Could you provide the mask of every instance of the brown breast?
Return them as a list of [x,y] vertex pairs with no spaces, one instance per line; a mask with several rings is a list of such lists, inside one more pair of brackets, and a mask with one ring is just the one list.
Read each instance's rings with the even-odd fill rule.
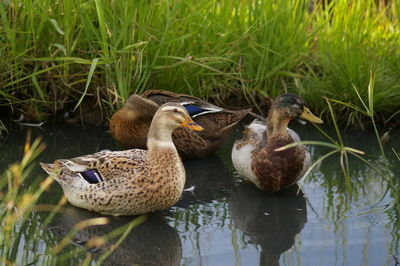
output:
[[281,137],[279,136],[270,138],[267,145],[256,154],[252,164],[252,169],[260,183],[262,190],[269,192],[275,192],[283,189],[293,184],[297,181],[302,170],[305,157],[305,150],[298,146],[282,151],[273,151],[294,141],[291,137]]

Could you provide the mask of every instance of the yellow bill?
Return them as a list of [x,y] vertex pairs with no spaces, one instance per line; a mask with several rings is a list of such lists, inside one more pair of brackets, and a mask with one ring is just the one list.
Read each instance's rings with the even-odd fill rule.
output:
[[300,116],[300,118],[311,122],[313,123],[322,124],[323,122],[324,121],[317,117],[313,114],[312,113],[309,108],[305,107],[304,106],[303,112]]
[[203,127],[202,127],[194,122],[189,116],[187,117],[186,117],[185,121],[181,123],[181,126],[184,127],[191,129],[195,131],[199,131],[203,130]]

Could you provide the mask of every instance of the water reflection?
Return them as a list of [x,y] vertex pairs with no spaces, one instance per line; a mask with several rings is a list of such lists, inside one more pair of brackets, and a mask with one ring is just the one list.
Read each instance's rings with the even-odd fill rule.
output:
[[185,188],[190,190],[184,192],[180,201],[175,206],[186,208],[192,205],[200,203],[207,203],[220,198],[224,197],[228,195],[228,190],[234,186],[234,181],[229,170],[224,163],[219,157],[209,157],[199,160],[185,160],[184,164],[186,172],[186,181]]
[[296,185],[279,193],[271,194],[263,193],[254,186],[250,184],[241,184],[233,190],[229,202],[229,207],[235,226],[250,238],[249,243],[260,245],[262,250],[260,256],[259,265],[279,265],[279,261],[281,254],[292,247],[296,236],[303,228],[307,220],[306,202],[302,192]]
[[[103,265],[179,265],[182,257],[182,244],[178,234],[175,229],[170,226],[159,215],[148,215],[146,220],[133,228],[118,248],[108,256]],[[110,233],[115,230],[124,226],[133,221],[136,217],[113,217],[107,216],[110,220],[108,224],[87,227],[75,234],[72,240],[74,244],[84,247],[87,241],[96,237],[100,237]],[[56,219],[49,228],[52,232],[60,237],[65,237],[76,224],[87,219],[95,218],[104,216],[81,209],[75,208],[66,208],[65,212]],[[91,253],[96,261],[106,251],[118,240],[119,236],[107,241],[105,245],[99,248],[86,249]]]
[[[400,209],[397,195],[382,177],[360,160],[349,157],[350,179],[345,179],[340,168],[340,158],[334,155],[325,160],[302,181],[302,189],[307,197],[307,204],[301,193],[297,196],[288,190],[281,194],[268,195],[260,192],[252,186],[242,185],[234,188],[234,175],[230,155],[233,141],[240,137],[241,131],[237,129],[216,157],[184,161],[187,174],[186,188],[194,187],[194,191],[185,191],[179,205],[159,214],[170,217],[156,216],[133,230],[122,244],[108,259],[107,264],[132,264],[139,260],[158,263],[164,265],[164,261],[159,262],[159,254],[168,254],[170,264],[197,265],[234,265],[239,262],[243,265],[271,264],[302,265],[393,265],[393,255],[400,255]],[[77,214],[64,214],[56,220],[52,232],[43,229],[43,224],[49,213],[33,212],[26,227],[16,229],[16,236],[20,236],[17,258],[21,258],[19,265],[25,265],[37,260],[39,265],[79,265],[84,262],[86,255],[85,249],[71,245],[62,251],[62,261],[45,252],[61,240],[55,233],[62,237],[75,224],[81,220],[100,216],[77,208],[73,208]],[[82,127],[78,125],[44,125],[42,129],[32,128],[32,140],[40,135],[48,146],[38,160],[50,162],[55,158],[66,158],[106,149],[116,150],[120,149],[104,128]],[[9,164],[20,159],[23,153],[27,130],[15,128],[7,137],[0,138],[0,170],[4,171]],[[346,145],[365,151],[367,160],[380,169],[384,165],[373,133],[343,135]],[[101,227],[91,227],[93,234],[89,229],[76,235],[75,244],[82,246],[92,236],[104,234],[132,221],[132,217],[112,218],[111,224]],[[400,183],[398,161],[391,148],[400,151],[400,136],[396,130],[391,141],[385,147],[392,171],[390,175],[395,189]],[[54,183],[40,200],[41,204],[56,204],[63,193],[61,188]],[[304,140],[327,140],[312,126],[297,126],[296,130]],[[28,189],[33,182],[38,182],[46,176],[37,164],[24,186]],[[319,146],[310,146],[313,162],[331,149]],[[91,250],[90,254],[97,262],[103,251]],[[242,238],[237,239],[236,234],[240,229]]]

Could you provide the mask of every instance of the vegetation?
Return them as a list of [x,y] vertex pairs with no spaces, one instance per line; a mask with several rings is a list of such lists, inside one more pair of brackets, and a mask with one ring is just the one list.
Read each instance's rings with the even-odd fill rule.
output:
[[[146,221],[147,216],[143,215],[133,219],[127,220],[120,226],[114,227],[108,232],[90,237],[79,247],[71,247],[73,237],[78,232],[86,230],[90,227],[108,224],[110,218],[96,216],[81,220],[75,224],[71,225],[70,231],[57,236],[56,232],[48,233],[54,219],[59,213],[69,215],[63,206],[67,201],[65,197],[61,197],[55,205],[48,203],[48,198],[43,205],[40,200],[54,180],[49,175],[46,179],[34,177],[34,168],[38,167],[37,158],[46,146],[38,139],[31,144],[29,134],[25,145],[23,158],[18,162],[11,165],[0,178],[0,265],[28,265],[32,264],[47,265],[63,264],[75,261],[80,264],[89,265],[93,261],[100,265],[113,251],[117,249],[131,231],[138,225]],[[96,257],[91,253],[86,253],[83,247],[89,249],[97,248],[100,252],[96,252]]]
[[[3,122],[7,119],[5,114],[24,114],[36,120],[46,120],[66,111],[74,111],[82,114],[92,108],[105,119],[132,93],[139,93],[149,89],[167,89],[209,99],[223,106],[258,105],[283,92],[292,92],[303,96],[316,113],[322,113],[326,119],[333,122],[336,138],[326,135],[329,142],[303,142],[309,144],[322,145],[332,150],[321,156],[313,167],[323,160],[332,159],[333,155],[338,155],[345,178],[328,181],[344,183],[342,194],[351,196],[352,189],[358,184],[350,174],[351,157],[361,160],[376,174],[387,182],[394,199],[399,200],[398,180],[393,175],[393,168],[387,164],[388,153],[400,160],[399,150],[385,151],[380,141],[377,122],[398,121],[400,105],[400,2],[371,0],[359,1],[335,0],[331,1],[315,0],[240,1],[218,0],[209,1],[161,0],[115,1],[103,0],[37,1],[29,0],[0,0],[0,105],[0,135],[7,130]],[[70,245],[73,234],[87,227],[106,223],[107,219],[97,218],[85,220],[73,226],[72,231],[61,238],[46,237],[46,229],[66,201],[63,197],[56,205],[40,204],[39,200],[52,181],[49,177],[45,179],[32,179],[32,169],[38,165],[33,163],[44,147],[38,140],[30,144],[29,139],[25,147],[25,155],[21,162],[11,165],[0,180],[0,260],[2,264],[58,264],[75,257],[88,265],[92,259],[91,254]],[[371,124],[381,150],[378,155],[382,160],[372,162],[361,151],[348,147],[341,135],[337,120],[349,126]],[[140,217],[106,236],[88,241],[90,248],[106,245],[97,262],[101,263],[144,218]],[[398,226],[399,205],[395,203],[396,230]],[[44,224],[37,222],[37,215],[43,215]],[[398,242],[399,234],[395,230],[394,239]],[[118,239],[105,245],[110,238]],[[325,186],[337,188],[336,183]],[[44,240],[52,243],[43,245]]]
[[[87,0],[53,1],[11,0],[0,2],[1,27],[0,32],[0,51],[2,58],[0,65],[0,105],[6,110],[24,113],[38,120],[44,120],[63,111],[79,110],[84,111],[96,105],[106,119],[130,94],[150,89],[167,89],[211,99],[220,105],[259,104],[285,91],[297,93],[304,96],[315,111],[328,113],[328,108],[321,96],[333,98],[346,103],[358,102],[354,87],[360,90],[360,95],[365,95],[363,88],[367,88],[371,71],[376,75],[374,102],[377,118],[388,118],[400,108],[399,86],[400,82],[400,38],[399,33],[400,5],[398,1],[390,1],[385,5],[380,1],[311,1],[299,0],[283,1],[237,1],[221,0],[215,1],[154,0],[128,1]],[[336,103],[333,107],[338,113],[339,118],[349,124],[360,124],[364,118],[358,112]]]
[[[391,164],[389,161],[383,145],[382,139],[379,134],[375,120],[376,117],[374,101],[375,89],[375,77],[371,74],[365,97],[356,89],[355,90],[362,108],[358,107],[357,104],[348,104],[335,99],[331,99],[325,98],[333,124],[336,135],[336,138],[332,137],[315,124],[314,125],[326,138],[329,141],[302,141],[289,144],[276,150],[284,150],[288,148],[302,144],[323,146],[332,149],[317,159],[310,167],[304,175],[310,177],[309,173],[322,162],[335,155],[339,155],[335,164],[340,161],[340,165],[343,175],[343,181],[346,194],[351,197],[354,186],[363,186],[351,176],[350,171],[351,159],[358,159],[375,175],[385,181],[390,189],[392,196],[395,200],[394,209],[399,212],[400,192],[398,188],[398,179],[394,178],[394,166],[397,165],[400,158],[394,147],[390,152],[392,156],[397,158]],[[380,148],[376,150],[374,156],[373,154],[368,155],[363,151],[346,146],[337,122],[337,119],[331,103],[335,103],[343,107],[351,109],[359,115],[363,116],[370,120],[373,126],[376,146]],[[371,163],[371,156],[379,158]],[[367,102],[362,99],[367,97]],[[330,183],[329,187],[333,186]]]

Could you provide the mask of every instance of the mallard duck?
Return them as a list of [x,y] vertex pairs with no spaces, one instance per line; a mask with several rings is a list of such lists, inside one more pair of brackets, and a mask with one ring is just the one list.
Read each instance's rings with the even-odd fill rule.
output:
[[253,183],[260,189],[267,192],[275,192],[283,189],[297,182],[304,174],[311,164],[310,155],[307,149],[304,145],[300,145],[281,151],[275,151],[275,149],[300,140],[298,134],[294,131],[288,128],[289,122],[293,119],[298,118],[307,120],[313,123],[321,123],[324,121],[313,115],[302,98],[293,94],[284,94],[279,96],[273,101],[268,114],[267,121],[255,120],[245,128],[243,138],[235,142],[231,153],[233,165],[238,173],[242,175],[244,179]]
[[147,144],[148,151],[136,149],[121,151],[104,151],[71,159],[64,159],[56,160],[53,164],[41,163],[42,168],[60,184],[69,202],[73,205],[103,214],[116,215],[137,215],[169,208],[179,200],[185,184],[185,170],[171,138],[172,131],[180,126],[196,130],[202,130],[200,126],[194,123],[185,109],[178,103],[169,103],[161,106],[155,114],[149,130]]
[[169,91],[151,90],[139,95],[133,94],[127,101],[124,107],[115,113],[110,122],[110,130],[113,137],[122,144],[130,148],[145,148],[147,134],[153,116],[159,106],[168,102],[179,102],[185,107],[195,122],[205,129],[200,132],[196,132],[183,128],[179,128],[173,132],[172,138],[180,155],[184,158],[204,157],[214,154],[221,146],[237,124],[251,109],[239,110],[230,110],[222,108],[201,100],[195,97],[183,94],[177,94]]

